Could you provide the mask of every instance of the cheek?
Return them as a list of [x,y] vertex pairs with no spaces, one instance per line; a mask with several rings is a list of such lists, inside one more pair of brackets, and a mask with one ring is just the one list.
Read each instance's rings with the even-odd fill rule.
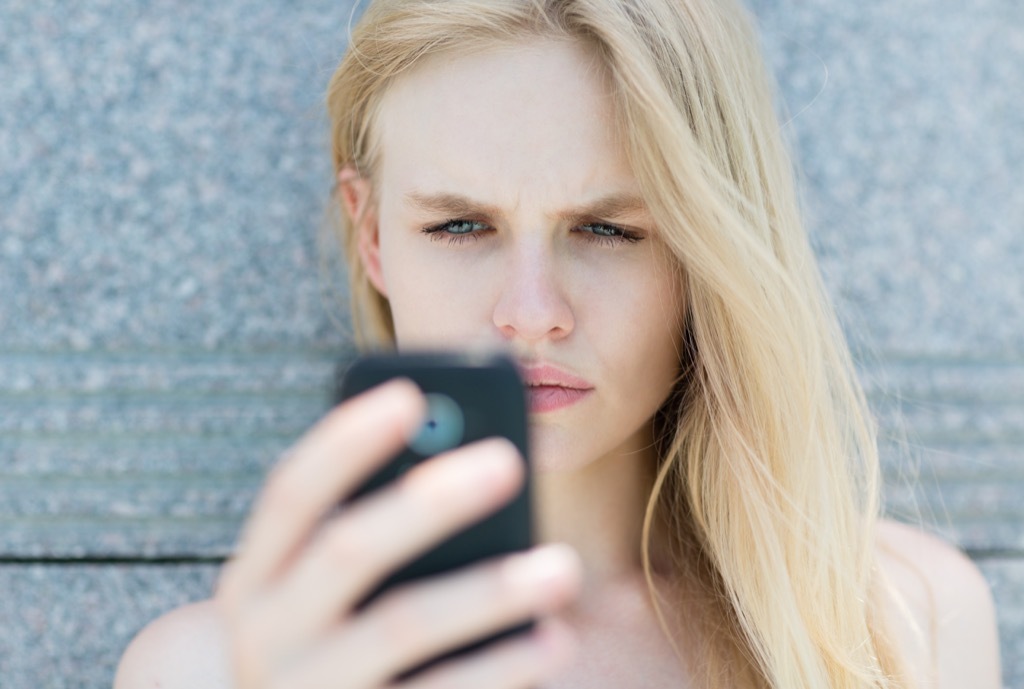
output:
[[486,310],[487,278],[474,266],[455,265],[449,260],[439,260],[435,253],[448,248],[427,242],[409,242],[401,246],[392,246],[382,243],[382,262],[399,347],[434,347],[463,345],[479,337],[482,324],[486,324]]
[[680,285],[663,262],[643,261],[607,279],[586,286],[584,292],[597,329],[604,339],[610,340],[618,352],[624,355],[647,356],[661,352],[663,360],[665,352],[675,352],[682,318],[682,302]]
[[684,309],[681,286],[665,272],[659,272],[653,269],[636,278],[636,289],[629,292],[617,303],[615,312],[606,314],[606,324],[600,331],[607,334],[604,346],[606,364],[622,372],[619,378],[623,385],[630,387],[638,397],[653,400],[656,408],[670,392],[680,366],[681,329]]

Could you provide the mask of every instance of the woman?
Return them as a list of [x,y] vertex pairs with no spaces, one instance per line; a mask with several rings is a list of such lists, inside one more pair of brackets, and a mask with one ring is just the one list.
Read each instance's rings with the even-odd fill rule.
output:
[[[994,608],[982,576],[961,553],[919,532],[878,519],[878,459],[868,411],[798,217],[792,177],[750,21],[733,0],[386,0],[369,6],[327,93],[356,324],[363,344],[415,348],[499,346],[518,358],[534,397],[568,386],[573,402],[531,412],[539,548],[394,592],[358,614],[352,604],[397,565],[510,498],[522,481],[520,462],[507,445],[494,440],[433,460],[404,481],[325,521],[331,506],[401,444],[421,419],[423,402],[408,382],[392,382],[329,413],[273,471],[244,531],[243,546],[222,575],[216,599],[171,612],[142,631],[123,658],[116,687],[632,687],[999,687]],[[398,684],[390,679],[427,657],[534,614],[544,619],[535,635],[506,641]]]

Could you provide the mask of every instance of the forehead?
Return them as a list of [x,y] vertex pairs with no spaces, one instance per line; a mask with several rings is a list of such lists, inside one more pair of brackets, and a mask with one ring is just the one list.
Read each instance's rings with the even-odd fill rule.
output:
[[409,187],[456,185],[469,194],[474,185],[481,187],[479,196],[491,198],[496,194],[518,195],[553,185],[571,192],[594,186],[632,187],[632,176],[614,124],[614,110],[608,81],[600,63],[581,43],[566,40],[538,39],[469,53],[433,55],[394,81],[382,99],[377,126],[380,148],[379,181]]

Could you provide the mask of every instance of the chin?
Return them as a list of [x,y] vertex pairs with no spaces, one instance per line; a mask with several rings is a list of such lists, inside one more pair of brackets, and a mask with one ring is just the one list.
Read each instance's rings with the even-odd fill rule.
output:
[[569,472],[583,467],[592,459],[585,452],[581,452],[581,443],[579,438],[567,437],[554,429],[531,424],[530,429],[530,460],[532,470],[537,474]]

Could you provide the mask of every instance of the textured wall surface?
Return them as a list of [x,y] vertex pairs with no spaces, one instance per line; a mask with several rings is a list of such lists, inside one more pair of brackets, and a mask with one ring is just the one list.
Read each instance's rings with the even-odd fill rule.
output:
[[[326,409],[334,363],[348,348],[340,314],[336,271],[321,275],[317,238],[331,184],[321,92],[344,47],[351,2],[175,1],[15,2],[0,4],[0,587],[0,688],[108,687],[123,646],[147,621],[186,601],[206,597],[267,466]],[[1024,266],[1024,71],[1024,6],[1016,0],[755,1],[766,53],[780,84],[789,137],[800,165],[812,239],[883,426],[888,505],[896,516],[921,512],[932,527],[969,551],[991,581],[999,607],[1006,687],[1024,687]]]

